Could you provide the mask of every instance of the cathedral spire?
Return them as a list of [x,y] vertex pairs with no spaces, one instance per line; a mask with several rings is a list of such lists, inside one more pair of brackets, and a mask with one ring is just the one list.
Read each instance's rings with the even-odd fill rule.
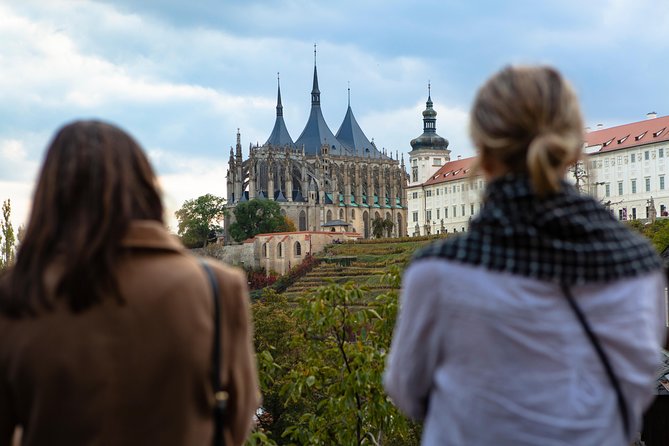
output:
[[348,107],[350,107],[350,99],[351,97],[350,92],[351,94],[350,85],[350,81],[348,81]]
[[312,106],[320,106],[320,93],[318,85],[317,67],[316,62],[316,44],[314,44],[314,66],[313,85],[311,94],[312,98]]
[[277,74],[277,80],[278,90],[277,101],[276,112],[276,116],[279,117],[283,116],[283,109],[281,100],[280,81],[280,77],[278,71]]

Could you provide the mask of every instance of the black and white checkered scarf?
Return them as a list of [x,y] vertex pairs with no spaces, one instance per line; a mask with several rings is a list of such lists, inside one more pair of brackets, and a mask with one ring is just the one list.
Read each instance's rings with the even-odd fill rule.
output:
[[610,281],[638,275],[660,269],[661,261],[654,249],[643,237],[631,231],[615,219],[608,210],[590,196],[580,194],[572,185],[564,182],[561,192],[540,198],[534,195],[528,177],[508,175],[488,183],[485,193],[484,204],[479,215],[472,219],[468,232],[436,242],[418,252],[413,259],[443,258],[467,264],[481,266],[495,271],[569,284]]

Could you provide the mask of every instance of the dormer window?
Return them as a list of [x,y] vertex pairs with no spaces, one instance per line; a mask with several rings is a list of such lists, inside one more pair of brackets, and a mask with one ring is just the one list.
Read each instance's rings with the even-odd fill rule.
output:
[[658,137],[663,133],[666,128],[666,127],[659,130],[658,131],[653,133],[653,137]]
[[635,139],[637,141],[638,141],[646,135],[647,131],[646,131],[642,133],[641,134],[636,136]]
[[616,138],[611,138],[611,139],[607,141],[602,144],[603,147],[606,147],[612,143],[612,141]]
[[617,141],[619,145],[620,144],[621,144],[626,141],[626,140],[629,136],[629,134],[621,138]]

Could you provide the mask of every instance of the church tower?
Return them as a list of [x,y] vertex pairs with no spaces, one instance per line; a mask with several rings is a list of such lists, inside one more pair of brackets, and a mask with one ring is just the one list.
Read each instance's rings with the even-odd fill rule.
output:
[[426,108],[423,112],[423,134],[414,139],[410,142],[412,149],[409,153],[409,163],[411,168],[409,186],[424,183],[432,175],[444,164],[450,161],[450,151],[448,148],[449,143],[447,139],[440,136],[436,133],[436,119],[437,113],[433,108],[433,103],[431,99],[431,85],[428,83],[428,98],[426,104]]

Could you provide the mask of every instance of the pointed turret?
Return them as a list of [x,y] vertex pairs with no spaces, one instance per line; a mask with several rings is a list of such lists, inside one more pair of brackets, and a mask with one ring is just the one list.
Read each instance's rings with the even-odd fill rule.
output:
[[388,158],[377,150],[376,146],[367,138],[357,122],[351,108],[350,101],[350,86],[348,89],[348,107],[343,121],[335,137],[342,143],[352,149],[355,156],[378,158]]
[[320,92],[318,88],[318,81],[315,55],[316,51],[314,48],[314,71],[313,86],[311,94],[311,111],[307,122],[303,131],[300,136],[295,142],[297,147],[303,146],[304,152],[308,155],[319,155],[321,152],[321,146],[327,143],[329,155],[347,155],[351,154],[351,150],[343,144],[339,142],[326,123],[320,107]]
[[238,127],[236,138],[237,138],[236,147],[236,161],[240,163],[241,163],[242,159],[242,154],[241,139],[240,130]]
[[283,117],[283,108],[281,100],[281,94],[279,76],[277,72],[277,79],[278,91],[277,95],[276,118],[273,130],[265,144],[275,146],[287,146],[285,145],[293,146],[294,143],[286,127]]

